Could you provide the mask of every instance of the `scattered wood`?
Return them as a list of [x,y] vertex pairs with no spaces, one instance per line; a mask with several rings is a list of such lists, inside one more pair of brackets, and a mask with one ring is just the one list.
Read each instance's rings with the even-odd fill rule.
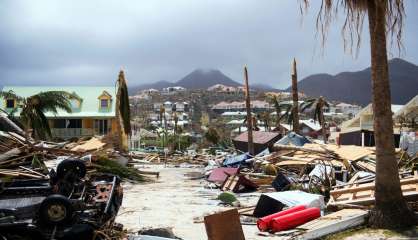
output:
[[368,211],[357,209],[343,209],[343,210],[336,212],[330,214],[309,222],[305,224],[298,227],[303,232],[297,237],[300,239],[317,239],[327,235],[341,231],[361,225],[365,223],[365,220],[368,214]]
[[[365,205],[369,205],[374,204],[374,189],[375,185],[373,181],[372,183],[362,183],[344,187],[344,188],[333,190],[330,193],[330,199],[329,204],[344,204]],[[418,175],[416,174],[411,177],[407,177],[400,180],[402,192],[406,200],[414,200],[418,199]]]

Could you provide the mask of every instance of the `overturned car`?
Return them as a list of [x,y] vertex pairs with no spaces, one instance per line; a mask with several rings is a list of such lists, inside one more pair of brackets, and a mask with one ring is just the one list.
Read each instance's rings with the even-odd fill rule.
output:
[[0,191],[0,238],[5,239],[101,239],[99,232],[104,232],[112,226],[122,201],[123,195],[120,178],[114,175],[100,174],[86,176],[86,167],[83,161],[75,159],[66,159],[59,164],[56,171],[52,170],[49,173],[49,179],[24,180],[8,181],[1,182]]

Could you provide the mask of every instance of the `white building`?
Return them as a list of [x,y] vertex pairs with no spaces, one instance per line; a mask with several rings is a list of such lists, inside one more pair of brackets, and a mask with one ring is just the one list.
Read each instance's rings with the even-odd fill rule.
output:
[[175,87],[171,87],[163,88],[162,93],[163,94],[171,94],[175,93],[182,92],[186,91],[186,88],[179,86],[173,86]]

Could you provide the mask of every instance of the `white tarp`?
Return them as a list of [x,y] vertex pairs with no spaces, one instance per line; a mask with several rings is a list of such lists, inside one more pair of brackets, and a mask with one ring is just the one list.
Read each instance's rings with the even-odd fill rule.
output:
[[263,193],[263,194],[280,202],[287,206],[292,207],[290,206],[304,205],[308,207],[316,207],[321,209],[325,209],[324,196],[316,194],[307,193],[302,191],[296,190],[292,191],[275,192],[269,193]]

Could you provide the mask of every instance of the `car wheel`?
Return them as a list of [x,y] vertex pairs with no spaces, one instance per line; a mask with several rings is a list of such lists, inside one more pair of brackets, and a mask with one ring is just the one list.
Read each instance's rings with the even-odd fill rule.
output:
[[57,167],[57,176],[60,180],[61,179],[66,176],[67,173],[72,172],[81,178],[85,177],[86,173],[86,167],[83,161],[72,159],[65,159],[67,160],[63,160]]
[[39,217],[42,224],[49,225],[63,225],[70,222],[72,220],[73,212],[73,208],[69,199],[61,195],[51,195],[44,199],[41,204],[39,210]]

